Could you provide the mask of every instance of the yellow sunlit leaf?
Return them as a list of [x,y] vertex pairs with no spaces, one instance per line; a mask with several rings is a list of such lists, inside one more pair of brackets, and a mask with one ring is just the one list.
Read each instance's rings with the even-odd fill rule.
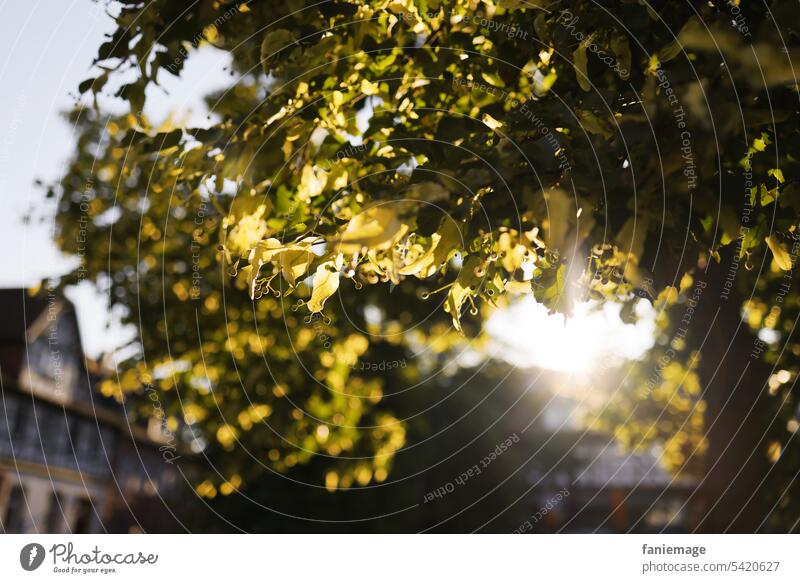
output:
[[457,222],[450,217],[446,217],[442,222],[439,231],[441,238],[434,251],[434,255],[432,265],[437,268],[447,260],[450,254],[461,248],[464,244],[462,233]]
[[219,37],[218,31],[215,25],[211,24],[203,29],[203,35],[209,42],[213,43],[217,41]]
[[380,91],[378,84],[370,82],[366,79],[362,79],[361,86],[361,92],[366,95],[377,95]]
[[315,256],[308,247],[299,249],[288,249],[278,255],[278,261],[283,277],[290,286],[294,286],[297,279],[305,275],[311,263]]
[[313,313],[322,311],[326,300],[337,291],[339,284],[341,263],[341,254],[336,259],[324,262],[317,267],[313,280],[313,289],[311,297],[308,302],[308,308]]
[[488,127],[493,130],[495,130],[503,126],[503,123],[497,120],[487,113],[484,113],[482,117],[483,123]]
[[574,221],[575,214],[574,207],[574,200],[564,191],[560,189],[552,189],[545,192],[545,197],[547,205],[547,220],[544,222],[546,242],[549,247],[562,252],[566,252],[567,239],[567,235]]
[[399,269],[398,273],[402,275],[418,275],[423,278],[428,276],[428,272],[433,265],[434,259],[434,254],[437,247],[442,238],[438,233],[431,234],[431,243],[425,252],[421,254],[412,262]]
[[299,184],[297,194],[301,201],[307,202],[321,193],[325,187],[327,182],[327,174],[320,168],[315,167],[311,165],[307,165],[303,168],[300,185]]
[[505,291],[515,295],[526,294],[530,293],[532,291],[531,282],[529,281],[515,281],[511,280],[513,281],[508,281],[505,285]]
[[366,246],[374,250],[380,250],[387,249],[404,235],[409,228],[399,220],[394,211],[389,205],[384,204],[371,207],[363,211],[351,219],[341,237],[337,248],[339,252],[346,254],[353,254],[359,252],[362,247]]
[[479,258],[475,256],[470,256],[463,266],[455,282],[451,285],[445,305],[445,310],[451,315],[454,326],[458,332],[462,332],[460,320],[462,306],[473,293],[472,286],[479,280],[475,273],[475,269],[479,266],[480,262]]
[[784,245],[781,243],[775,235],[770,235],[765,239],[768,246],[772,252],[776,263],[779,268],[784,271],[788,271],[792,269],[793,261],[791,256]]

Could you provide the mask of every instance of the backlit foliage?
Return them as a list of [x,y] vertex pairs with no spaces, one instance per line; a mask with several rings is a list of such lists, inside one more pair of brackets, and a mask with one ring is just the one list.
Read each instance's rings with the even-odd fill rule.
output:
[[[747,313],[768,311],[772,284],[792,272],[800,193],[798,179],[797,4],[787,0],[739,3],[752,36],[735,29],[726,2],[439,0],[183,2],[125,0],[117,14],[118,29],[99,50],[96,75],[80,87],[91,96],[114,94],[129,101],[132,114],[106,119],[86,108],[72,115],[83,131],[76,156],[60,188],[58,243],[83,261],[70,278],[100,281],[139,327],[143,356],[105,390],[134,394],[150,374],[181,423],[227,451],[243,440],[258,456],[250,465],[284,471],[318,453],[342,460],[323,480],[327,489],[385,479],[392,453],[404,445],[402,424],[381,407],[385,378],[355,374],[351,367],[378,345],[402,348],[409,342],[428,342],[444,351],[462,336],[476,337],[488,306],[530,292],[553,310],[569,313],[573,302],[589,298],[630,302],[637,296],[661,302],[680,291],[682,278],[720,259],[720,252],[735,246],[741,264],[731,302],[755,293]],[[634,382],[619,409],[644,401],[660,411],[669,402],[667,419],[653,426],[618,425],[626,415],[608,417],[608,428],[631,445],[661,438],[671,467],[680,468],[687,449],[702,448],[702,401],[693,363],[702,356],[691,345],[681,349],[646,396]],[[178,74],[199,45],[212,45],[231,54],[233,71],[229,88],[206,99],[214,115],[210,127],[152,126],[141,111],[160,78]],[[342,322],[362,305],[406,307],[360,330]],[[799,308],[794,290],[767,326],[786,331]],[[209,495],[237,481],[242,460],[231,457],[229,475],[212,477],[202,489]],[[375,325],[399,332],[393,341],[376,339]],[[437,315],[404,335],[421,310]]]

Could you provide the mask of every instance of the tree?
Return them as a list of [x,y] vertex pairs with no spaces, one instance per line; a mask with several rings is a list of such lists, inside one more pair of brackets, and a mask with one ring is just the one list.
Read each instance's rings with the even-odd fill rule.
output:
[[[404,445],[402,423],[383,407],[381,378],[351,368],[387,350],[399,361],[407,348],[429,342],[436,354],[481,336],[481,323],[494,306],[528,293],[553,310],[569,314],[574,302],[588,299],[623,302],[629,315],[640,297],[657,303],[665,340],[636,374],[664,390],[653,393],[634,381],[600,422],[634,445],[664,440],[678,472],[709,448],[708,500],[737,502],[710,507],[712,528],[757,529],[772,504],[797,509],[793,431],[798,345],[791,340],[798,296],[793,285],[800,192],[794,150],[798,138],[796,5],[790,2],[557,2],[490,1],[261,2],[124,1],[118,6],[117,29],[99,49],[95,76],[81,84],[81,92],[114,94],[129,101],[132,114],[107,120],[85,107],[72,115],[85,129],[69,174],[59,187],[58,243],[83,261],[65,284],[87,277],[104,284],[140,330],[141,353],[106,391],[130,395],[155,382],[191,432],[225,450],[243,438],[268,455],[267,469],[286,470],[318,453],[341,460],[325,480],[330,489],[386,479],[392,453]],[[140,110],[162,75],[178,75],[196,47],[207,43],[231,54],[233,74],[229,89],[206,100],[219,120],[206,129],[181,126],[152,127]],[[198,491],[210,496],[238,487],[242,460],[222,455],[227,471],[202,484]],[[622,410],[657,407],[639,426],[624,426]],[[739,366],[752,360],[743,388],[734,390]],[[392,374],[422,375],[426,365],[417,362]],[[752,499],[762,477],[778,486]],[[759,344],[754,335],[766,327],[780,333]],[[736,459],[751,451],[744,474]],[[741,504],[767,504],[738,514]],[[384,309],[380,319],[363,306]]]

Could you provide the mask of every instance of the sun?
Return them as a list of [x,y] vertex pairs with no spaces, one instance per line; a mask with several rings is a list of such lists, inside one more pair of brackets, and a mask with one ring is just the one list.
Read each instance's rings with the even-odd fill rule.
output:
[[560,314],[549,314],[547,309],[532,298],[526,298],[494,313],[487,322],[487,331],[492,340],[491,344],[494,355],[521,367],[531,367],[575,373],[589,372],[607,363],[640,358],[654,344],[655,314],[649,303],[640,300],[636,306],[638,318],[637,324],[627,324],[620,319],[621,305],[609,301],[601,306],[595,302],[586,302],[576,305],[573,315],[568,318]]

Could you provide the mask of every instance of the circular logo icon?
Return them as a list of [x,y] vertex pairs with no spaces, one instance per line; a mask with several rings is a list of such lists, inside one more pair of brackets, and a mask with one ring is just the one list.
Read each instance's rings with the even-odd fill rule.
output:
[[37,543],[29,543],[23,547],[20,553],[20,563],[23,569],[27,571],[32,571],[41,566],[45,558],[45,550],[43,546]]

